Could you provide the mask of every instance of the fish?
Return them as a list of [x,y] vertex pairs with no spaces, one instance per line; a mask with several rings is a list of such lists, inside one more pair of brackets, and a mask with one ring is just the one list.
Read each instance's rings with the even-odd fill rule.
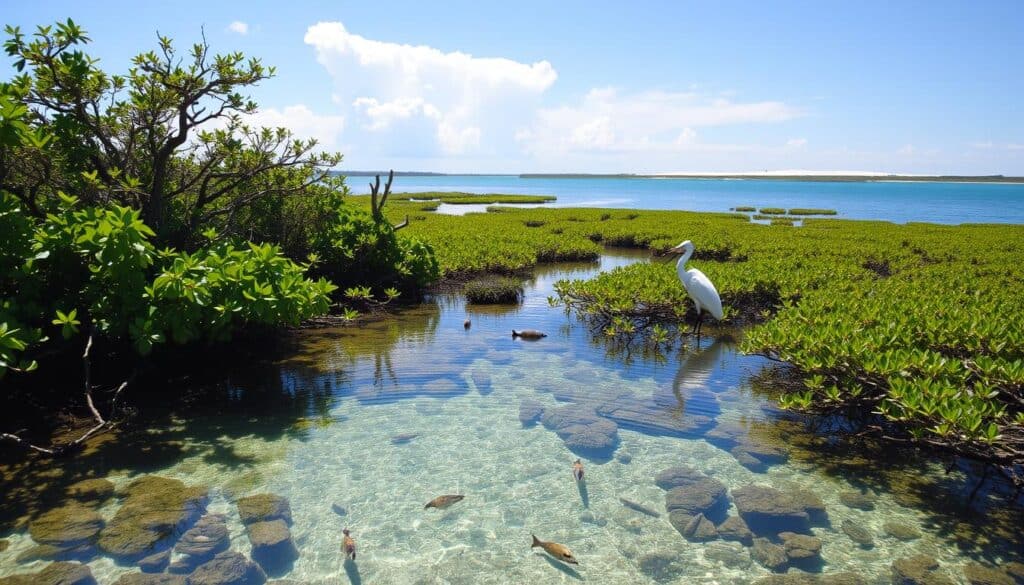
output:
[[543,338],[547,336],[547,334],[537,330],[530,329],[526,329],[518,331],[512,329],[512,335],[513,339],[517,337],[527,340],[535,340]]
[[464,499],[465,495],[443,495],[435,498],[429,502],[424,506],[424,509],[432,508],[444,509]]
[[578,562],[570,550],[565,546],[561,544],[553,542],[546,542],[539,539],[534,535],[531,534],[533,541],[530,548],[540,547],[551,556],[560,561],[571,564],[578,565]]
[[582,481],[584,475],[584,471],[583,466],[580,459],[577,459],[573,464],[572,468],[573,476],[577,482]]
[[646,515],[658,518],[660,517],[660,513],[653,509],[633,501],[620,497],[620,502],[626,507]]
[[471,326],[471,321],[468,319],[467,318],[464,322],[464,329],[468,330]]
[[419,436],[419,433],[403,433],[391,437],[391,443],[396,445],[405,444],[410,442]]
[[346,527],[343,531],[344,536],[342,545],[342,549],[348,559],[355,560],[356,558],[356,549],[355,540],[350,536],[350,532]]
[[347,515],[347,510],[342,506],[336,503],[332,503],[332,511],[340,516],[344,516]]

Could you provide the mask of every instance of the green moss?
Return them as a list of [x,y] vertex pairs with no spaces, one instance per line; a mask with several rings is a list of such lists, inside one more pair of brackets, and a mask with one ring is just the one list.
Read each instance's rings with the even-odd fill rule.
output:
[[473,280],[465,285],[463,291],[468,302],[472,304],[505,304],[518,303],[523,293],[522,285],[518,280],[506,277],[497,277]]

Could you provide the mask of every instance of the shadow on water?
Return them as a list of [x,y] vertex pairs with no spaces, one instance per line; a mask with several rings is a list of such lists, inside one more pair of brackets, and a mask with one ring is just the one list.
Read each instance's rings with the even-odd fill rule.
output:
[[352,559],[346,559],[344,562],[344,569],[351,585],[361,585],[362,579],[356,562]]
[[584,508],[589,509],[590,504],[589,494],[586,481],[587,480],[583,479],[576,482],[579,495]]
[[539,556],[540,556],[550,565],[566,575],[577,580],[583,580],[583,576],[576,570],[570,566],[557,560],[552,558],[548,555],[543,553],[534,553]]

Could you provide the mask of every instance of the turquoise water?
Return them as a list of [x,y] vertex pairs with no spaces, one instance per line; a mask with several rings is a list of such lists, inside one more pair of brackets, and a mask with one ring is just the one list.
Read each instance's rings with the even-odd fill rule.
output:
[[[743,179],[553,178],[522,178],[512,175],[488,176],[453,176],[397,176],[393,188],[395,192],[460,191],[477,193],[542,194],[557,196],[557,206],[571,206],[708,211],[727,211],[735,206],[824,208],[837,210],[842,218],[883,220],[901,223],[913,221],[949,224],[968,223],[1024,223],[1024,184],[908,182],[826,182]],[[352,177],[348,182],[355,193],[367,193],[365,177]]]
[[[208,511],[226,515],[232,549],[249,555],[251,547],[234,502],[241,496],[270,492],[289,499],[298,559],[279,576],[302,583],[426,584],[431,583],[752,583],[771,574],[740,544],[719,539],[703,543],[687,541],[667,519],[665,493],[654,481],[660,471],[684,464],[723,483],[730,492],[747,485],[767,485],[793,494],[811,492],[821,498],[830,519],[809,529],[822,543],[820,564],[805,568],[826,575],[853,572],[869,583],[889,583],[893,561],[916,554],[931,555],[954,582],[965,582],[961,568],[972,559],[1003,563],[1021,551],[1020,514],[986,491],[969,506],[965,496],[975,485],[958,469],[946,474],[941,463],[830,449],[827,432],[819,434],[784,419],[762,389],[769,361],[736,353],[734,338],[742,332],[720,331],[659,355],[613,346],[546,301],[556,279],[588,277],[617,265],[645,260],[641,254],[605,255],[600,265],[560,265],[538,268],[521,306],[468,308],[459,297],[443,295],[393,317],[355,327],[300,331],[272,362],[227,370],[207,388],[222,402],[212,412],[196,407],[189,418],[150,429],[143,442],[148,450],[140,456],[132,442],[80,464],[120,486],[147,472],[210,488]],[[610,403],[630,405],[642,415],[619,423],[616,442],[607,448],[577,452],[544,424],[524,427],[519,418],[522,400],[534,400],[548,410],[601,411]],[[17,556],[35,545],[21,528],[5,535],[10,547],[0,553],[0,576],[39,570],[45,562],[18,563]],[[45,469],[4,470],[4,511],[21,505],[7,489],[60,476]],[[581,561],[569,568],[529,548],[531,534],[567,545]],[[138,569],[98,554],[87,563],[102,585]],[[721,439],[723,432],[751,448],[776,452],[773,465],[747,465]],[[871,511],[843,504],[844,493],[865,488],[877,494]],[[347,564],[340,550],[341,530],[348,527],[358,542],[358,561]],[[856,547],[841,526],[853,522],[873,536],[873,548]],[[466,499],[445,510],[424,510],[424,504],[440,494],[464,494]],[[885,523],[895,521],[921,533],[907,543],[885,535]],[[537,328],[549,335],[538,342],[511,339],[510,329]],[[570,475],[571,463],[581,455],[586,468],[586,488],[580,489]],[[623,506],[620,497],[653,509],[659,518]],[[99,511],[109,521],[120,504],[112,500]],[[183,393],[191,382],[182,377],[173,388]]]

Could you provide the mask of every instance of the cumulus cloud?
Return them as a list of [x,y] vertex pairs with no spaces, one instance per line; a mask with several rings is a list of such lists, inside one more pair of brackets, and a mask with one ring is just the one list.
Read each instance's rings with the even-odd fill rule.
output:
[[318,149],[328,151],[338,150],[341,145],[341,135],[345,125],[345,117],[338,115],[323,115],[315,113],[308,106],[301,104],[296,104],[279,109],[273,108],[266,108],[246,118],[247,123],[256,127],[284,127],[292,131],[297,137],[306,139],[313,138],[318,141]]
[[520,126],[540,97],[557,79],[557,73],[548,61],[540,61],[529,64],[502,57],[479,57],[458,51],[447,52],[431,47],[369,39],[351,32],[340,22],[322,22],[308,28],[304,41],[315,49],[317,58],[336,82],[336,102],[349,104],[362,129],[371,132],[392,131],[408,144],[431,145],[434,152],[457,154],[485,146],[492,152],[512,144],[518,117]]
[[240,21],[233,21],[228,25],[227,30],[234,33],[242,35],[247,35],[249,31],[249,26],[246,22]]

